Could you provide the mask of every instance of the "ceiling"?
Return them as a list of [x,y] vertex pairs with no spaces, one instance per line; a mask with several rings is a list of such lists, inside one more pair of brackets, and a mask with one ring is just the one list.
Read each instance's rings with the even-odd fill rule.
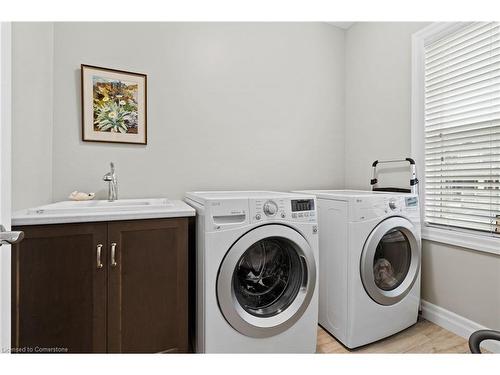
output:
[[327,22],[328,24],[344,29],[348,29],[355,23],[353,22]]

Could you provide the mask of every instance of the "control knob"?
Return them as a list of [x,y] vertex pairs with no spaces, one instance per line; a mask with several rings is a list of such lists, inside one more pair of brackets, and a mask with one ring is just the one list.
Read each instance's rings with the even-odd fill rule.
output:
[[268,201],[264,204],[263,209],[263,210],[267,217],[268,216],[272,216],[276,215],[277,211],[278,211],[278,207],[276,203],[272,201]]
[[394,200],[390,200],[392,201],[389,201],[389,207],[391,210],[395,210],[397,207],[396,202]]

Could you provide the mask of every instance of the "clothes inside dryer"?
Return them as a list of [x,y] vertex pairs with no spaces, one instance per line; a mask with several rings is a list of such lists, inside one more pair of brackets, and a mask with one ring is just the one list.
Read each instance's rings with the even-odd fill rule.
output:
[[410,267],[411,257],[411,248],[408,240],[404,233],[399,230],[395,229],[388,232],[383,236],[378,245],[375,254],[373,262],[373,272],[376,286],[381,289],[387,291],[397,288],[405,279]]
[[297,295],[302,283],[303,270],[299,255],[291,242],[283,238],[276,237],[263,239],[253,244],[241,257],[235,268],[233,278],[233,290],[240,305],[249,313],[256,316],[267,317],[279,314],[291,304]]

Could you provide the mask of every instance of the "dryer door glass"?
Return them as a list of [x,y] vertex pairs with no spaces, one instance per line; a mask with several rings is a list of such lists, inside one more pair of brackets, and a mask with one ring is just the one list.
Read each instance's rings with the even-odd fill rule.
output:
[[420,244],[418,231],[409,220],[401,217],[390,217],[379,223],[371,232],[366,241],[361,255],[360,270],[363,286],[368,295],[376,302],[382,305],[392,305],[402,300],[412,289],[418,277],[420,268]]
[[374,281],[379,288],[386,291],[392,290],[398,287],[405,279],[410,267],[411,259],[411,249],[410,244],[405,234],[401,230],[394,229],[386,233],[379,242],[376,249],[373,264]]
[[300,258],[291,242],[283,238],[266,238],[255,243],[242,255],[235,268],[233,276],[233,287],[237,300],[246,311],[252,315],[264,317],[274,316],[287,308],[296,297],[306,273],[302,266]]

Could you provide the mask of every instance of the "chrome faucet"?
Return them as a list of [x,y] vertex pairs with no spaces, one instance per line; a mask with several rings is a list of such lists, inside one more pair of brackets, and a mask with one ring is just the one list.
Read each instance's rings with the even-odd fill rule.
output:
[[106,173],[103,177],[104,181],[108,182],[108,202],[112,202],[118,199],[118,187],[117,178],[115,172],[115,167],[113,162],[111,162],[110,165],[110,172]]

